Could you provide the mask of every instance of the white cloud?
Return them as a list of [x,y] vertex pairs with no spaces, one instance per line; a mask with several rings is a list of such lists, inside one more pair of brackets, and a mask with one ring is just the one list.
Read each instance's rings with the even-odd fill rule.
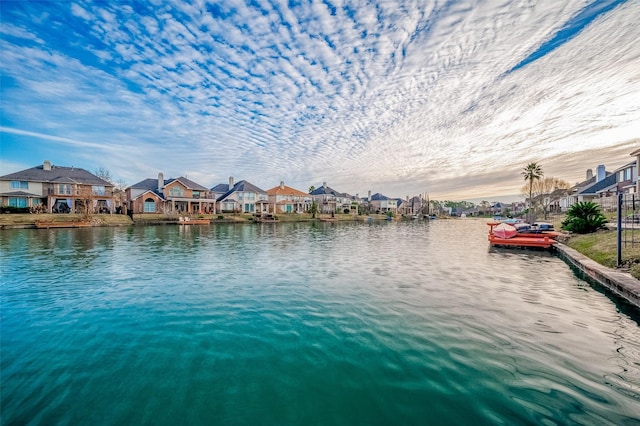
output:
[[74,16],[80,17],[84,19],[85,21],[89,21],[93,18],[92,17],[86,10],[76,3],[72,3],[71,6],[71,11]]
[[[287,1],[263,1],[257,9],[239,1],[216,4],[222,16],[210,15],[202,3],[163,3],[155,8],[146,4],[72,4],[71,15],[82,18],[75,23],[73,44],[88,46],[83,51],[64,47],[66,34],[47,31],[47,17],[38,23],[16,13],[17,24],[3,31],[25,39],[42,40],[42,47],[1,39],[4,61],[0,70],[16,83],[2,90],[4,100],[16,106],[9,111],[14,136],[56,135],[47,140],[77,147],[61,139],[99,141],[113,161],[105,166],[133,182],[156,174],[158,170],[177,176],[187,171],[208,186],[234,175],[268,188],[283,179],[302,188],[329,180],[332,187],[352,193],[382,192],[392,196],[428,192],[450,199],[468,193],[510,193],[521,185],[519,171],[528,161],[565,165],[572,154],[616,147],[639,134],[640,112],[636,99],[640,94],[640,46],[635,42],[640,34],[635,22],[640,6],[629,1],[597,20],[560,48],[510,73],[506,73],[560,29],[584,4],[579,1],[564,2],[542,1],[523,6],[514,2],[455,2],[441,5],[422,1],[332,4],[314,2],[289,9]],[[91,152],[74,153],[91,161]],[[65,12],[52,8],[51,16]],[[580,163],[579,169],[594,166]]]

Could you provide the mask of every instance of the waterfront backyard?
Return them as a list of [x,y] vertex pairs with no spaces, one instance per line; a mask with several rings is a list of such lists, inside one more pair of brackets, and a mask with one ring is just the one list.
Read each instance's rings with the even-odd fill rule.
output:
[[581,280],[560,258],[543,251],[489,249],[484,219],[438,221],[246,224],[216,224],[208,226],[155,226],[3,230],[0,237],[2,269],[2,417],[5,424],[97,423],[212,424],[364,424],[571,423],[626,424],[636,419],[640,385],[640,330],[637,313]]

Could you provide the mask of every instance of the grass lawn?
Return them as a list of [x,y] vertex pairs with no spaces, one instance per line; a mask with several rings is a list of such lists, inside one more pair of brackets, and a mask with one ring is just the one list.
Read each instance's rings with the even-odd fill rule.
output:
[[[0,214],[0,226],[5,225],[9,226],[16,225],[33,225],[36,220],[47,222],[67,222],[82,221],[87,218],[81,214],[52,214],[44,213],[42,214]],[[116,226],[132,225],[131,219],[125,215],[93,214],[89,219],[98,224],[102,224]]]
[[[614,230],[606,230],[590,234],[578,235],[572,235],[565,244],[590,258],[598,263],[610,268],[616,268],[617,258],[617,232]],[[622,242],[622,258],[623,268],[631,273],[636,279],[640,279],[640,242],[633,243],[634,244]],[[640,240],[640,236],[637,234],[633,236],[636,241]],[[632,239],[629,233],[626,239]]]

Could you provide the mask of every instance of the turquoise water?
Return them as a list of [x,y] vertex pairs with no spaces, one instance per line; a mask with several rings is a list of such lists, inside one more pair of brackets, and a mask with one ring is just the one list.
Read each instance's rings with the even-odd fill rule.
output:
[[429,222],[229,225],[37,230],[7,230],[0,232],[2,424],[193,424],[512,424],[637,424],[640,413],[640,328],[634,315],[575,275],[561,259],[543,252],[488,248],[486,224],[478,219]]

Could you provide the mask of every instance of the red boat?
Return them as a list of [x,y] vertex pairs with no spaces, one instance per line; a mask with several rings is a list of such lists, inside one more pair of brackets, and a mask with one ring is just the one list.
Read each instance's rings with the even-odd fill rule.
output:
[[489,222],[488,224],[490,227],[488,238],[491,245],[502,246],[528,247],[549,248],[558,243],[555,239],[561,233],[550,231],[546,231],[539,233],[526,233],[522,234],[518,233],[517,229],[511,225],[500,222]]

